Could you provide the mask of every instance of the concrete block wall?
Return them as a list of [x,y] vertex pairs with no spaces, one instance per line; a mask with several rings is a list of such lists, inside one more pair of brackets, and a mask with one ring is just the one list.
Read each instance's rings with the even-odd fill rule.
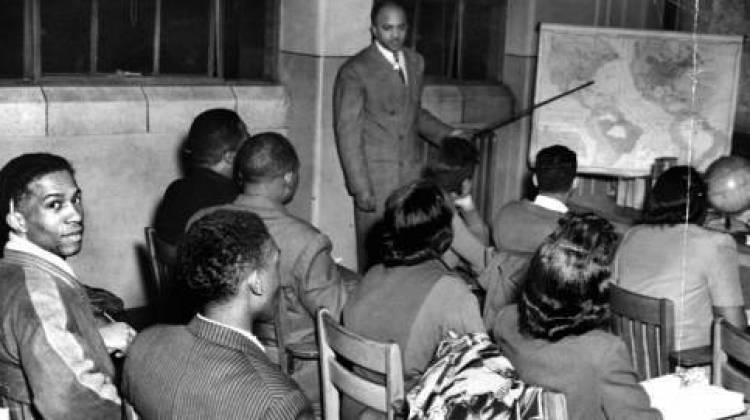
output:
[[[278,85],[246,86],[75,86],[0,87],[0,166],[21,153],[47,151],[59,154],[69,159],[76,168],[78,181],[83,191],[85,216],[84,246],[80,254],[69,260],[84,283],[110,290],[124,299],[128,308],[147,304],[146,283],[150,279],[143,263],[141,251],[144,244],[143,228],[151,224],[155,209],[167,185],[180,175],[179,148],[194,117],[204,109],[222,107],[236,110],[247,123],[251,133],[268,130],[287,132],[290,101],[286,88]],[[309,199],[309,194],[300,194],[300,200]]]

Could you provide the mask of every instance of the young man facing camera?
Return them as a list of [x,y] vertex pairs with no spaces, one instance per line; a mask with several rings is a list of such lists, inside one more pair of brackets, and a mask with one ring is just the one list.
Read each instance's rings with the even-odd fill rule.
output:
[[78,253],[81,249],[83,234],[83,210],[80,190],[75,180],[73,167],[62,157],[44,153],[22,155],[10,161],[0,172],[0,211],[6,216],[0,228],[0,238],[5,245],[0,266],[0,363],[0,406],[8,407],[11,419],[57,418],[62,419],[93,418],[117,419],[121,417],[121,402],[112,379],[115,373],[107,350],[124,352],[136,333],[125,323],[113,323],[98,329],[84,288],[65,259]]
[[251,332],[253,321],[272,318],[279,288],[278,262],[279,250],[260,219],[252,212],[220,210],[211,213],[190,224],[179,248],[178,273],[201,301],[201,310],[187,326],[155,326],[141,333],[133,344],[124,368],[123,392],[143,419],[252,419],[275,420],[312,419],[310,407],[298,387],[269,360],[262,345]]

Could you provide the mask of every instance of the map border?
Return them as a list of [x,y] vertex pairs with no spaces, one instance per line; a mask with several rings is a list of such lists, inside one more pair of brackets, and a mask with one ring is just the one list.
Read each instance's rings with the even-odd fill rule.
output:
[[[643,37],[658,37],[664,39],[670,39],[689,40],[695,42],[716,42],[739,43],[739,53],[735,57],[732,97],[729,102],[731,108],[728,123],[727,132],[729,141],[725,148],[725,155],[731,151],[731,140],[736,114],[737,100],[739,93],[739,83],[743,45],[743,37],[737,35],[702,34],[687,32],[609,27],[584,26],[552,23],[541,23],[538,40],[537,61],[534,88],[534,103],[539,103],[558,93],[551,94],[547,97],[540,97],[540,82],[542,75],[540,67],[543,62],[543,55],[548,51],[550,39],[557,33],[580,35],[590,34],[618,36]],[[582,174],[603,175],[626,177],[641,177],[650,173],[639,170],[611,169],[613,168],[592,166],[584,167],[579,166],[578,172]],[[535,112],[532,118],[528,154],[529,167],[533,169],[538,140],[538,134],[537,125],[540,112]],[[688,162],[678,162],[683,165]]]

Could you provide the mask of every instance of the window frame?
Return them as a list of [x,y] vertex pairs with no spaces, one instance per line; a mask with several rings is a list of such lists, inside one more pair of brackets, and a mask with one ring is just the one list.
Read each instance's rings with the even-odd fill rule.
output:
[[278,75],[280,8],[280,0],[269,0],[270,6],[266,14],[266,38],[263,78],[240,78],[226,79],[224,72],[224,38],[223,34],[224,6],[225,0],[209,0],[208,62],[206,74],[165,74],[160,71],[162,13],[162,0],[154,0],[154,26],[152,42],[151,73],[146,75],[138,74],[134,75],[98,72],[99,20],[99,0],[90,0],[91,8],[89,35],[89,68],[87,73],[53,74],[44,74],[42,66],[42,43],[41,0],[23,0],[23,36],[22,59],[23,65],[21,78],[0,78],[0,85],[31,84],[56,84],[116,85],[143,84],[148,85],[171,84],[253,84],[265,85],[276,83]]
[[[487,74],[482,78],[465,78],[464,71],[464,65],[466,6],[467,0],[443,0],[439,2],[454,6],[454,13],[452,22],[446,29],[451,41],[445,48],[444,53],[448,55],[443,61],[440,74],[425,74],[425,79],[429,84],[442,85],[458,84],[465,85],[484,85],[496,83],[500,83],[502,70],[504,63],[504,50],[505,34],[495,35],[502,45],[502,49],[492,52],[486,57],[487,63]],[[422,4],[430,0],[413,0],[410,9],[412,22],[409,28],[409,34],[408,45],[413,49],[419,51],[417,47],[419,37],[420,15]],[[500,0],[500,12],[498,16],[494,16],[502,26],[503,32],[507,24],[507,9],[511,0]],[[492,24],[486,28],[490,31]]]

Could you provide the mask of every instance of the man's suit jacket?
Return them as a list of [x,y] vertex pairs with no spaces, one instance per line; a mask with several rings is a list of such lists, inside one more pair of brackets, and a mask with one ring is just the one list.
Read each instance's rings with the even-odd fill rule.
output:
[[248,338],[233,330],[195,317],[187,326],[156,326],[148,329],[138,335],[129,349],[123,373],[123,393],[144,420],[157,419],[294,419],[302,412],[309,410],[309,404],[298,387],[273,364],[259,347]]
[[437,142],[453,130],[421,107],[424,61],[417,52],[404,48],[408,83],[405,87],[397,72],[373,43],[345,62],[339,71],[334,90],[334,126],[336,141],[348,191],[353,196],[370,193],[376,195],[379,208],[384,198],[395,188],[418,177],[423,163],[424,144],[417,138],[417,133]]

